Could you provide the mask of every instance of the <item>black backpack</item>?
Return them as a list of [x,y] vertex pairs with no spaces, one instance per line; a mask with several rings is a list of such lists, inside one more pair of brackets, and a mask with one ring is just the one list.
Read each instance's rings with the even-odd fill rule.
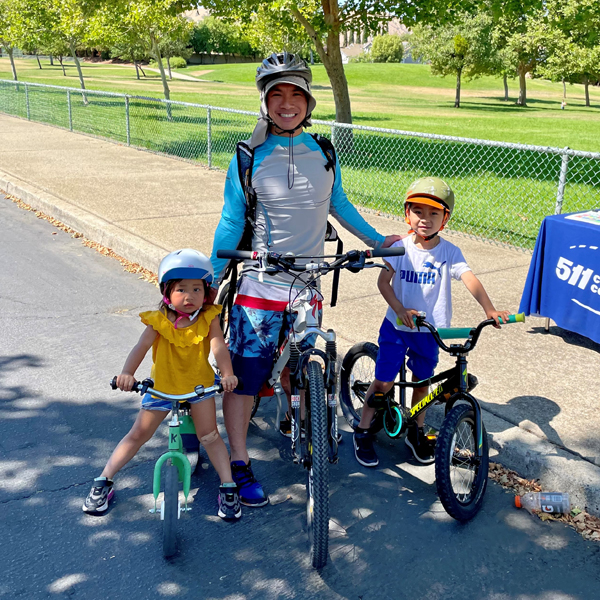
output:
[[[241,250],[251,250],[251,246],[256,219],[257,196],[252,184],[252,175],[254,159],[254,151],[244,142],[238,142],[236,146],[236,152],[240,182],[246,201],[245,225],[241,240],[236,249]],[[327,159],[325,168],[328,172],[332,168],[335,178],[336,158],[336,152],[330,140],[318,134],[310,134],[317,143]],[[237,284],[237,261],[231,259],[223,280],[230,278],[230,284],[227,302],[229,312],[232,306]],[[343,243],[334,227],[328,220],[325,241],[337,241],[336,254],[341,254],[343,250]],[[333,280],[331,306],[335,306],[337,302],[340,270],[335,270]]]

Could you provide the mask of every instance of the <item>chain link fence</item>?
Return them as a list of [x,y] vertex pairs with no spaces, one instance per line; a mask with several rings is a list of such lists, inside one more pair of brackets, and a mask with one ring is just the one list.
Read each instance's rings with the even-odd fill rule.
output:
[[[342,169],[344,188],[350,200],[360,208],[403,220],[403,195],[410,183],[420,176],[436,175],[447,181],[456,193],[457,205],[448,228],[478,238],[527,250],[532,249],[542,220],[546,215],[600,208],[600,154],[548,147],[541,147],[401,131],[313,120],[312,130],[330,137],[335,144]],[[112,140],[154,152],[198,162],[215,169],[226,169],[233,155],[237,141],[250,138],[258,113],[114,93],[0,80],[0,111],[9,114]]]

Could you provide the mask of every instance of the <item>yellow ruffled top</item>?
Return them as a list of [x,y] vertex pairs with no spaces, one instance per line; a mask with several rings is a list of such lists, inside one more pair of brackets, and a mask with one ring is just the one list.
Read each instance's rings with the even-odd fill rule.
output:
[[208,360],[210,349],[209,331],[211,322],[219,315],[222,309],[221,305],[211,305],[201,311],[192,324],[187,327],[176,329],[165,313],[159,310],[140,313],[140,318],[145,325],[149,325],[159,334],[153,344],[152,351],[153,366],[150,375],[154,380],[156,389],[169,394],[183,394],[191,392],[198,385],[211,386],[214,382],[215,374]]

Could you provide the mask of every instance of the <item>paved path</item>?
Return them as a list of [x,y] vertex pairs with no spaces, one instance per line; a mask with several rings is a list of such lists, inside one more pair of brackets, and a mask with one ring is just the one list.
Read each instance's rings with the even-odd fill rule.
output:
[[99,518],[83,514],[80,508],[92,482],[117,442],[129,429],[139,407],[139,395],[110,391],[107,381],[118,370],[143,328],[136,313],[156,306],[158,290],[67,235],[3,199],[0,193],[1,252],[0,293],[0,519],[2,529],[0,600],[57,600],[155,600],[171,598],[181,600],[586,600],[597,597],[600,549],[560,523],[546,523],[512,507],[512,495],[490,481],[482,510],[474,521],[463,527],[448,517],[435,497],[434,468],[414,465],[402,441],[380,444],[381,469],[360,469],[352,456],[350,443],[342,443],[339,464],[330,468],[330,559],[320,574],[308,566],[305,521],[305,473],[290,461],[289,442],[274,430],[274,401],[262,404],[250,428],[250,451],[254,467],[272,497],[269,507],[245,510],[241,521],[227,524],[216,517],[217,476],[212,468],[202,469],[192,479],[192,511],[179,521],[182,552],[169,562],[162,559],[160,519],[147,511],[153,504],[151,491],[153,463],[166,446],[165,425],[116,478],[116,497],[107,514]]
[[[221,209],[225,173],[55,128],[0,115],[0,187],[128,258],[155,270],[164,253],[179,247],[192,246],[208,254]],[[600,370],[600,345],[554,326],[546,335],[542,319],[531,319],[524,325],[507,326],[500,331],[487,330],[474,353],[469,358],[471,367],[481,383],[476,392],[486,410],[485,422],[499,460],[527,477],[540,477],[546,489],[572,492],[578,505],[600,515],[600,415],[598,411],[597,374]],[[374,271],[355,275],[343,273],[338,307],[326,311],[325,323],[338,331],[341,353],[360,340],[376,341],[378,329],[386,307],[376,288]],[[479,276],[498,308],[517,311],[530,259],[528,254],[486,244],[448,233],[450,239],[461,246],[475,273]],[[483,317],[482,311],[460,283],[454,286],[454,326],[473,325]],[[406,227],[398,222],[367,214],[367,219],[383,234],[406,232]],[[348,233],[344,233],[345,248],[361,245]],[[443,356],[441,366],[449,363]]]
[[[171,69],[171,74],[173,78],[182,80],[199,82],[205,81],[209,80],[204,80],[191,76],[177,72]],[[144,70],[148,70],[153,72],[160,73],[160,69],[151,68],[144,65]],[[168,69],[166,66],[166,60],[165,62],[165,72],[168,73]]]

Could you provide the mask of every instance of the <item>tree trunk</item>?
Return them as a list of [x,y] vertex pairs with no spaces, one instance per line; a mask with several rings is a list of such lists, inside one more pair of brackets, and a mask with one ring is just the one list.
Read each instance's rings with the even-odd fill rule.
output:
[[134,60],[134,64],[136,72],[136,76],[137,80],[140,80],[139,71],[138,67],[137,62],[138,61]]
[[509,99],[509,94],[507,78],[507,74],[504,74],[503,76],[504,92],[504,101],[508,101]]
[[566,102],[566,83],[564,78],[562,78],[563,90],[563,102],[567,103]]
[[39,59],[39,55],[37,53],[35,54],[38,65],[40,70],[42,70],[42,67]]
[[457,69],[457,76],[456,89],[455,102],[454,107],[456,108],[460,108],[460,94],[461,80],[462,68],[458,68],[460,69]]
[[[151,39],[153,51],[155,58],[156,58],[160,73],[163,86],[164,95],[166,100],[170,100],[170,92],[168,84],[166,77],[161,55],[157,40],[153,34],[151,34]],[[166,105],[167,112],[167,116],[168,120],[172,120],[172,115],[171,106],[169,102]]]
[[172,80],[172,74],[170,62],[170,58],[168,56],[166,59],[167,61],[169,77],[169,80]]
[[145,71],[144,71],[142,66],[139,62],[138,65],[139,72],[140,70],[144,78],[145,77],[146,77]]
[[18,80],[14,58],[13,54],[14,48],[12,47],[5,46],[6,51],[9,55],[13,77],[14,82],[15,81],[19,81]]
[[50,65],[53,66],[54,66],[53,57],[54,59],[53,55],[51,55],[49,56],[50,60]]
[[586,76],[584,76],[584,80],[585,100],[585,106],[588,107],[590,106],[589,89],[589,78]]
[[67,77],[66,76],[66,73],[63,62],[63,58],[61,54],[58,58],[60,64],[63,72],[63,76]]
[[525,107],[527,106],[526,79],[526,70],[524,65],[519,65],[518,69],[519,81],[519,86],[520,86],[518,99],[516,103],[517,105]]
[[[74,42],[70,40],[69,45],[71,51],[71,55],[76,65],[78,73],[80,84],[81,89],[85,91],[85,85],[80,63],[78,58],[76,54]],[[84,105],[88,105],[88,101],[85,93],[82,93],[82,98]]]

